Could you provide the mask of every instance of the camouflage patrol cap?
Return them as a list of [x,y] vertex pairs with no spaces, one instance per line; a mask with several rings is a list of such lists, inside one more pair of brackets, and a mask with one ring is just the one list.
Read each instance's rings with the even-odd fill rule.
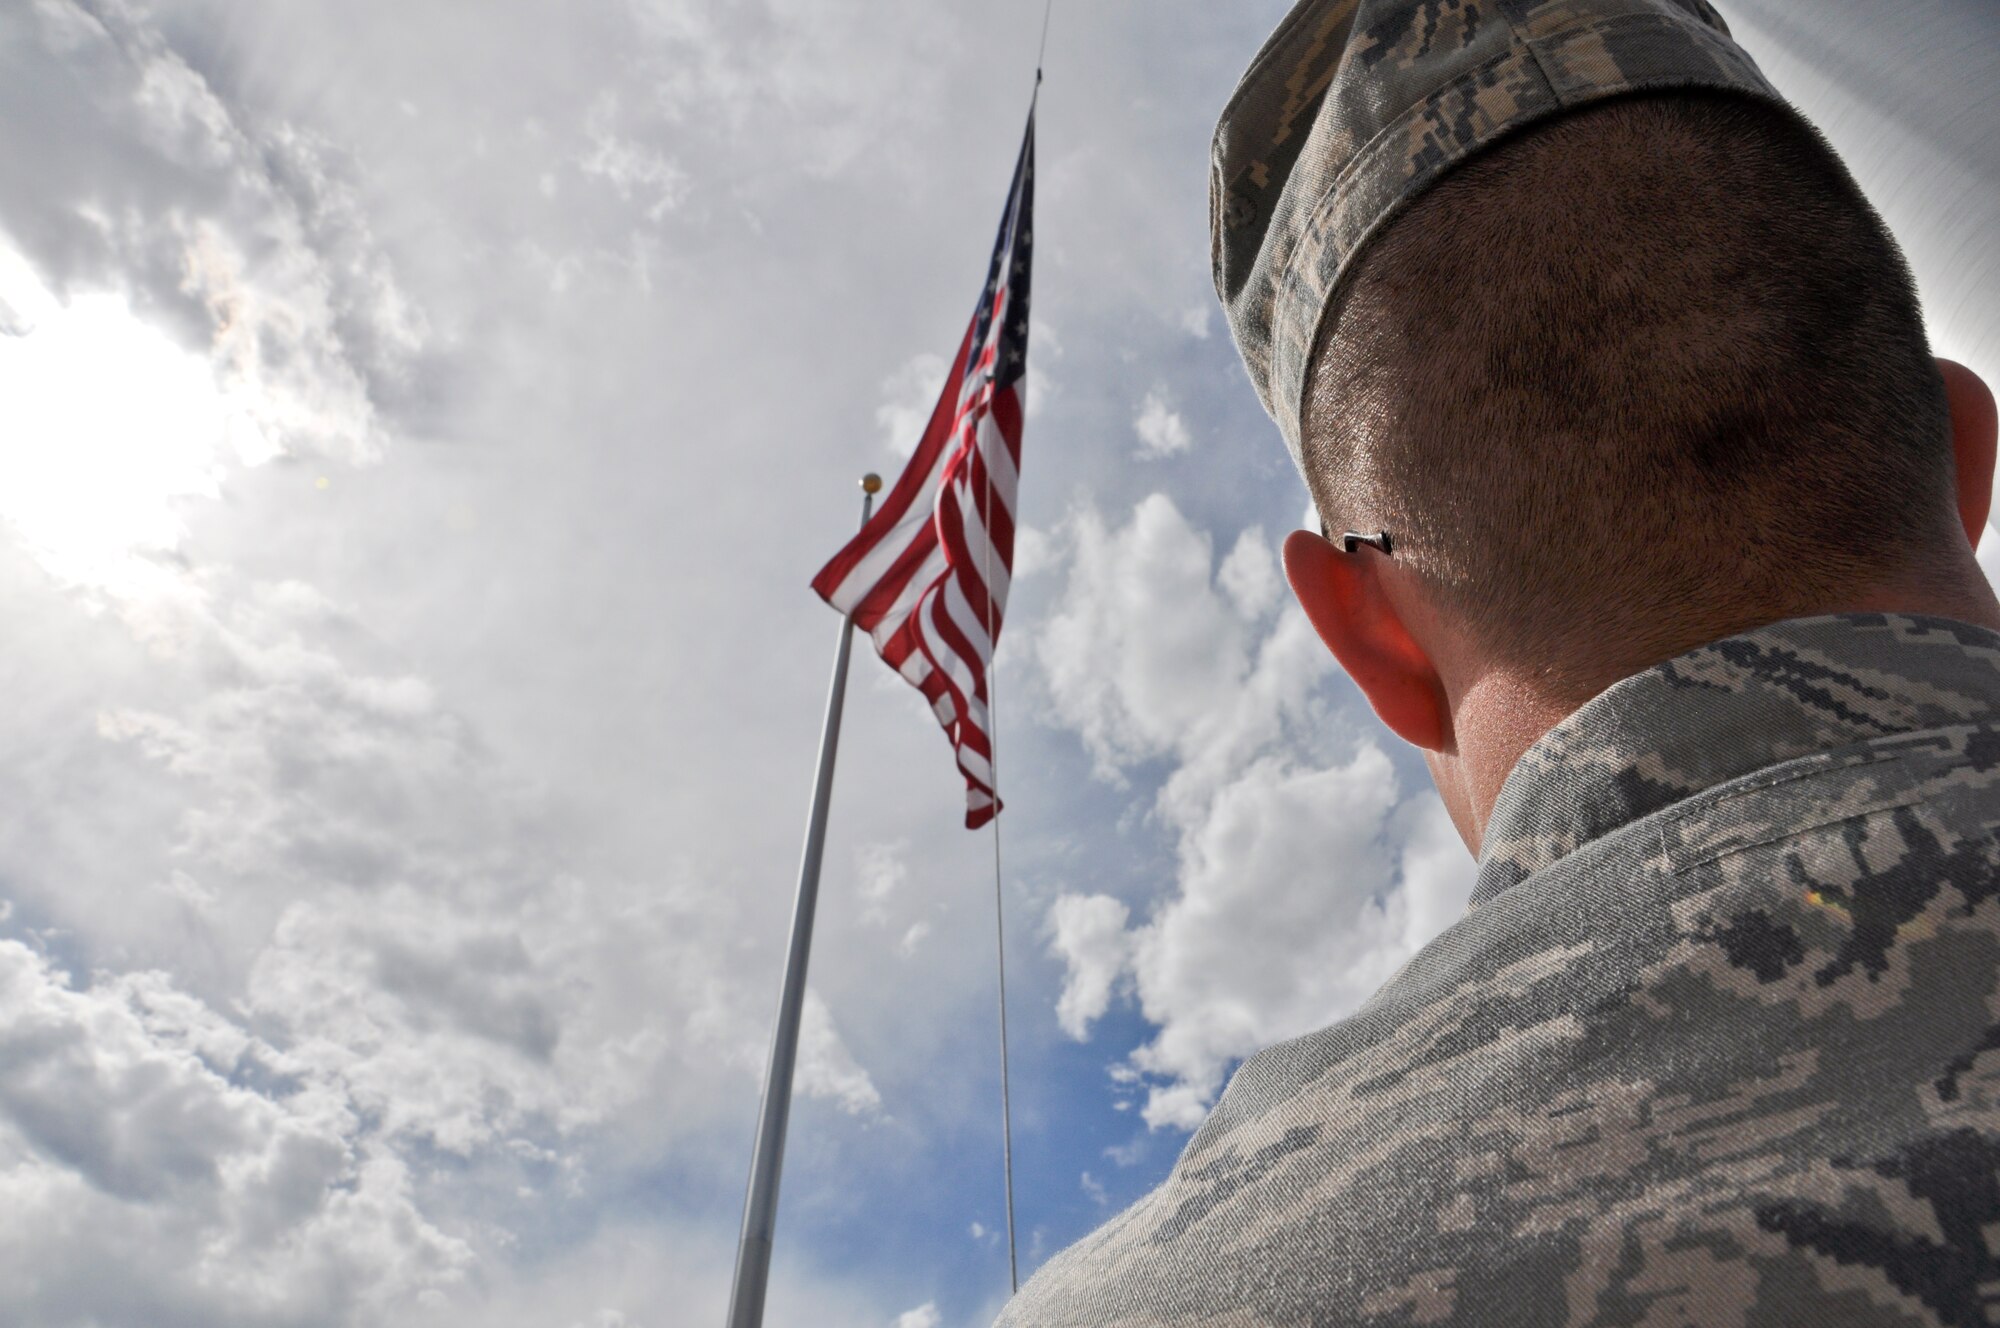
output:
[[1301,399],[1320,321],[1357,252],[1397,211],[1456,164],[1533,121],[1624,93],[1681,88],[1731,91],[1785,105],[1706,0],[1300,0],[1258,53],[1220,117],[1211,152],[1211,217],[1214,278],[1246,367],[1302,474]]

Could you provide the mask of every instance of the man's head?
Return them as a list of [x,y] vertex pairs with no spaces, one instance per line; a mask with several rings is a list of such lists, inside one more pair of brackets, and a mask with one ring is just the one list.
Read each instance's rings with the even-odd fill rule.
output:
[[1285,547],[1288,576],[1314,625],[1389,726],[1426,750],[1448,806],[1475,850],[1498,784],[1533,739],[1605,685],[1680,651],[1758,624],[1807,613],[1902,608],[2000,624],[1967,538],[1984,524],[1993,464],[1992,399],[1967,371],[1930,360],[1909,274],[1889,235],[1830,149],[1772,91],[1703,0],[1513,0],[1495,8],[1448,0],[1304,0],[1258,57],[1217,133],[1216,272],[1240,349],[1331,530],[1390,531],[1392,555],[1295,534]]
[[1881,587],[1935,588],[1957,568],[1954,466],[1944,385],[1929,353],[1912,282],[1893,240],[1830,149],[1793,115],[1736,96],[1668,93],[1608,101],[1532,126],[1440,180],[1363,248],[1327,312],[1308,380],[1301,433],[1305,476],[1329,525],[1392,532],[1396,558],[1497,662],[1549,675],[1582,694],[1689,646]]

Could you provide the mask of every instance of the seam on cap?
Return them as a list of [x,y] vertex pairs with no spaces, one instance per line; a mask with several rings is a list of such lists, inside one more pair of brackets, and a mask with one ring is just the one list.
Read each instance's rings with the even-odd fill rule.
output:
[[1497,10],[1511,33],[1515,43],[1526,51],[1544,85],[1560,106],[1568,106],[1567,102],[1555,85],[1526,27],[1526,14],[1521,0],[1496,0]]

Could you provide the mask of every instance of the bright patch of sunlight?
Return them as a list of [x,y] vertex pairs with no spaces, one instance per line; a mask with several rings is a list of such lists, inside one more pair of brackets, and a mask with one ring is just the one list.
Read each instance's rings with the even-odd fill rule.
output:
[[209,364],[136,316],[120,294],[83,294],[60,302],[19,254],[0,242],[0,521],[58,579],[119,595],[136,594],[155,579],[147,556],[176,549],[186,533],[180,506],[191,497],[215,497],[227,463],[258,464],[275,452],[248,416],[218,388]]

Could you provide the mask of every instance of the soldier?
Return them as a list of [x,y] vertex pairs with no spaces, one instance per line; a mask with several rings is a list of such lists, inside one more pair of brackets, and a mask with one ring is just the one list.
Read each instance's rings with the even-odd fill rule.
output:
[[1351,1018],[1247,1061],[1160,1189],[1044,1268],[1000,1318],[1006,1328],[1396,1324],[1973,1325],[2000,1318],[2000,609],[1972,554],[1987,515],[1996,433],[1993,398],[1968,370],[1930,359],[1910,277],[1894,242],[1826,143],[1779,98],[1704,0],[1303,0],[1253,62],[1216,131],[1212,201],[1217,282],[1240,350],[1334,538],[1295,533],[1284,548],[1289,581],[1319,634],[1389,727],[1422,750],[1480,872],[1471,909]]

